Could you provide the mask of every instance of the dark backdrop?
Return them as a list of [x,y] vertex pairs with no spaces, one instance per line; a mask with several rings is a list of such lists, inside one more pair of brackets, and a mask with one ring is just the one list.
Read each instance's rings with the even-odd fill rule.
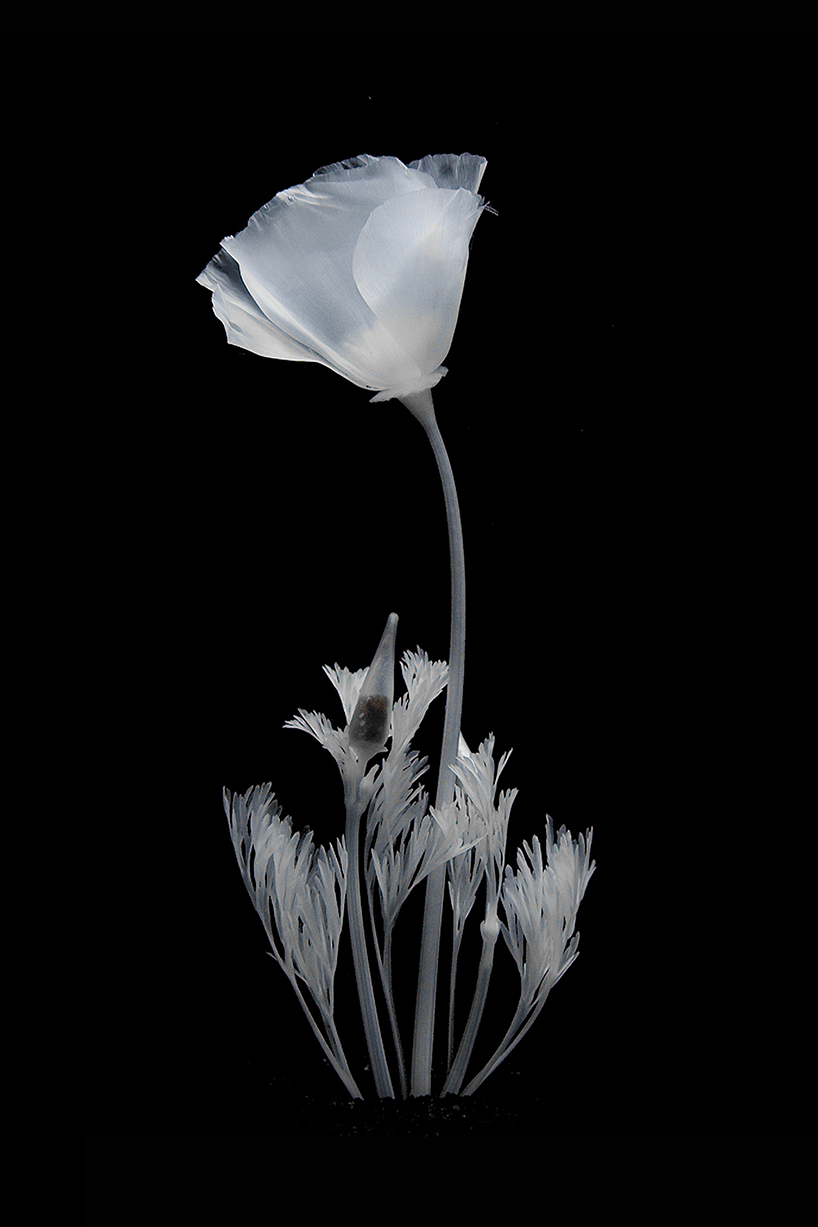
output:
[[[508,850],[543,830],[546,812],[576,833],[593,825],[597,869],[580,912],[581,952],[531,1033],[479,1094],[503,1100],[525,1134],[731,1131],[768,1109],[773,1080],[735,1040],[757,965],[778,938],[735,902],[736,858],[752,858],[751,841],[736,844],[736,780],[747,786],[753,753],[737,733],[751,634],[745,627],[765,518],[755,459],[787,426],[764,414],[781,396],[805,327],[785,289],[804,219],[797,128],[802,111],[798,73],[774,91],[729,39],[670,55],[664,42],[404,40],[388,61],[378,40],[217,38],[104,40],[61,61],[63,110],[50,137],[47,181],[82,213],[66,239],[75,267],[94,268],[84,340],[70,355],[88,407],[58,428],[83,470],[71,502],[87,589],[84,628],[101,715],[91,757],[100,781],[90,806],[86,887],[87,1033],[82,1099],[92,1134],[223,1134],[319,1132],[344,1094],[274,963],[234,863],[220,793],[271,780],[288,813],[325,841],[340,834],[343,812],[336,767],[312,740],[281,726],[299,707],[341,716],[322,664],[368,665],[389,611],[400,613],[399,646],[447,655],[448,562],[442,501],[431,452],[418,425],[398,402],[371,405],[367,394],[317,365],[276,363],[230,348],[196,277],[226,236],[275,194],[327,163],[366,151],[411,160],[430,152],[467,150],[488,157],[482,190],[494,208],[476,227],[458,330],[434,399],[462,499],[467,561],[468,629],[463,731],[472,748],[493,731],[499,751],[514,747],[502,784],[518,787]],[[498,1038],[516,1001],[511,961],[500,946],[483,1042]],[[344,1040],[368,1091],[347,949],[338,970]],[[443,700],[422,729],[421,746],[435,756]],[[411,1014],[414,938],[397,975]],[[784,388],[793,423],[804,402]]]

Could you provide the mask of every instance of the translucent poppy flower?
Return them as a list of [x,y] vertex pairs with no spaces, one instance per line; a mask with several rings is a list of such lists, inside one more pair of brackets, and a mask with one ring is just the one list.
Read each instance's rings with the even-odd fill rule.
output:
[[435,386],[446,372],[442,364],[450,347],[457,320],[467,265],[469,240],[485,204],[477,191],[487,161],[480,156],[431,155],[405,166],[398,158],[363,155],[319,169],[305,184],[282,191],[253,215],[244,231],[222,240],[221,249],[196,280],[212,292],[212,308],[225,327],[228,342],[265,357],[321,362],[360,387],[378,391],[373,401],[411,395]]

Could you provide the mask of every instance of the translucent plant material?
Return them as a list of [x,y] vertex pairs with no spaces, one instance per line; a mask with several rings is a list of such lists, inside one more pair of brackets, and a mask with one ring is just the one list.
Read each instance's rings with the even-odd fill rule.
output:
[[[224,802],[236,856],[246,886],[267,933],[273,956],[286,974],[325,1053],[353,1097],[361,1097],[346,1060],[334,1022],[334,980],[345,908],[347,859],[343,838],[328,849],[312,847],[311,835],[294,832],[271,791],[270,783],[233,796],[224,789]],[[318,1022],[304,1000],[298,981],[305,983],[317,1010]]]
[[562,826],[555,841],[551,816],[546,816],[547,863],[543,858],[541,845],[537,837],[517,851],[517,872],[507,865],[501,895],[504,922],[500,926],[504,939],[516,962],[521,980],[520,998],[514,1016],[503,1039],[492,1057],[462,1092],[471,1095],[513,1049],[535,1022],[551,989],[578,956],[579,934],[575,930],[578,909],[596,865],[590,859],[592,830],[575,840]]
[[394,688],[394,658],[397,615],[392,614],[389,618],[380,643],[362,686],[349,725],[349,742],[359,758],[366,762],[375,754],[384,749],[390,733],[392,707]]
[[[441,811],[432,805],[422,782],[429,765],[411,746],[429,706],[447,686],[448,666],[418,650],[405,652],[400,663],[405,692],[394,702],[390,682],[397,618],[391,615],[370,668],[354,671],[336,665],[323,668],[339,695],[347,726],[337,728],[325,714],[300,710],[284,727],[309,733],[333,758],[339,769],[347,805],[347,836],[326,848],[313,846],[311,834],[300,836],[266,784],[234,797],[225,789],[225,804],[236,856],[248,891],[264,925],[274,958],[290,980],[321,1046],[352,1096],[360,1097],[359,1084],[345,1058],[334,1010],[334,984],[342,931],[353,910],[355,870],[347,848],[358,844],[358,823],[365,822],[361,864],[367,907],[357,898],[361,971],[371,1012],[368,1041],[379,1096],[394,1096],[394,1069],[401,1096],[409,1093],[403,1034],[394,1003],[393,936],[404,905],[412,891],[438,869],[446,873],[454,936],[450,978],[450,1030],[448,1090],[458,1094],[485,1002],[489,974],[479,977],[474,1004],[456,1052],[452,1040],[458,955],[464,927],[478,900],[483,899],[481,933],[493,959],[494,942],[501,932],[520,972],[520,998],[507,1032],[491,1059],[461,1093],[471,1094],[516,1045],[535,1020],[551,988],[577,956],[576,913],[594,866],[589,860],[591,833],[575,842],[562,828],[555,840],[550,818],[546,827],[546,859],[537,837],[517,852],[517,871],[504,864],[508,821],[516,790],[498,793],[497,784],[509,754],[495,762],[493,736],[472,753],[461,738],[453,800]],[[377,751],[353,733],[362,699],[389,694],[388,731]],[[364,946],[368,944],[376,955],[381,1014],[391,1033],[391,1066],[387,1054]],[[372,753],[383,755],[365,775]],[[312,1008],[301,992],[308,989]]]
[[[516,791],[497,791],[508,753],[495,762],[493,736],[471,752],[460,733],[465,667],[465,558],[462,525],[452,466],[436,419],[431,390],[440,380],[457,321],[472,234],[486,203],[477,193],[487,162],[480,156],[431,155],[405,165],[396,158],[364,155],[323,168],[303,185],[278,193],[237,236],[227,238],[200,276],[230,342],[261,356],[323,363],[383,401],[396,398],[412,413],[428,437],[441,481],[449,542],[451,579],[449,664],[407,651],[400,662],[406,693],[393,699],[397,615],[390,615],[369,669],[324,668],[340,697],[346,724],[338,728],[322,713],[300,711],[285,727],[306,731],[331,754],[340,771],[345,812],[345,834],[326,850],[294,831],[267,785],[225,799],[237,860],[277,960],[294,988],[324,1051],[353,1097],[362,1094],[342,1048],[335,1012],[334,988],[343,928],[348,928],[362,1021],[377,1095],[430,1095],[442,928],[448,900],[452,930],[445,1093],[471,1095],[531,1028],[553,986],[577,957],[576,912],[593,870],[590,832],[576,840],[546,820],[544,849],[536,837],[517,852],[515,869],[505,863],[509,818]],[[424,896],[410,1065],[395,1002],[394,935],[408,897],[420,886]],[[491,1059],[477,1072],[470,1069],[498,950],[506,946],[521,975],[519,1001]],[[445,690],[447,696],[433,804],[422,783],[428,764],[411,746],[427,708]],[[459,959],[466,924],[478,917],[481,953],[467,1019],[458,1035],[456,1003]]]
[[379,392],[372,400],[386,400],[434,387],[446,372],[442,364],[450,348],[458,316],[468,260],[469,240],[485,204],[477,192],[487,161],[471,154],[426,156],[405,166],[398,158],[362,155],[318,169],[304,184],[282,191],[255,213],[244,230],[222,240],[221,249],[196,280],[212,292],[213,311],[225,327],[228,342],[267,357],[323,363],[358,386]]

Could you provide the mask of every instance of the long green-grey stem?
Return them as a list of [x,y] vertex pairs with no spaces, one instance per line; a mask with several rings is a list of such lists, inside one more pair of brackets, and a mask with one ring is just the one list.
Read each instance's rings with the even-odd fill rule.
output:
[[549,990],[544,992],[532,1010],[530,1000],[526,1001],[521,997],[515,1016],[505,1036],[493,1055],[483,1068],[470,1082],[462,1092],[462,1096],[469,1096],[475,1092],[483,1082],[513,1050],[537,1019],[545,1003]]
[[362,1095],[351,1074],[331,1012],[321,1009],[321,1016],[330,1038],[329,1043],[320,1030],[304,998],[295,975],[287,973],[308,1021],[328,1059],[344,1083],[352,1097],[361,1099]]
[[359,762],[345,773],[346,843],[348,858],[347,887],[347,906],[355,971],[361,1009],[368,1050],[379,1098],[395,1098],[388,1069],[378,1018],[366,946],[361,890],[359,837],[361,816],[365,805],[361,783],[363,765]]
[[[435,804],[438,809],[451,803],[454,797],[455,778],[451,768],[456,758],[462,710],[465,646],[465,570],[462,526],[452,468],[436,419],[430,390],[402,398],[403,402],[423,425],[432,447],[443,487],[450,548],[451,594],[451,620],[448,681],[440,766]],[[431,1072],[440,939],[446,875],[445,866],[429,875],[427,880],[416,1008],[411,1087],[412,1096],[431,1095]]]
[[443,1094],[459,1094],[484,1010],[493,965],[494,951],[499,928],[487,935],[484,928],[484,939],[474,997],[462,1040],[455,1059],[451,1062],[449,1072],[443,1090]]
[[481,927],[483,946],[473,1001],[459,1049],[453,1063],[450,1058],[448,1075],[442,1093],[459,1094],[483,1014],[493,966],[494,952],[500,929],[497,910],[502,881],[508,815],[506,811],[504,826],[496,831],[494,837],[489,836],[490,844],[500,835],[496,846],[491,847],[491,855],[486,868],[486,918]]

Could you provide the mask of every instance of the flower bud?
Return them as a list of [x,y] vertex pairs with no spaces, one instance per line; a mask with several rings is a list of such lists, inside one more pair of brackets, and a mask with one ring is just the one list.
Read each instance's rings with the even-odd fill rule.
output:
[[500,932],[500,925],[497,913],[496,908],[491,908],[481,926],[481,935],[485,942],[493,944]]
[[391,731],[391,719],[394,691],[395,636],[398,617],[393,613],[389,617],[379,645],[363,684],[348,730],[350,745],[364,762],[383,749]]

